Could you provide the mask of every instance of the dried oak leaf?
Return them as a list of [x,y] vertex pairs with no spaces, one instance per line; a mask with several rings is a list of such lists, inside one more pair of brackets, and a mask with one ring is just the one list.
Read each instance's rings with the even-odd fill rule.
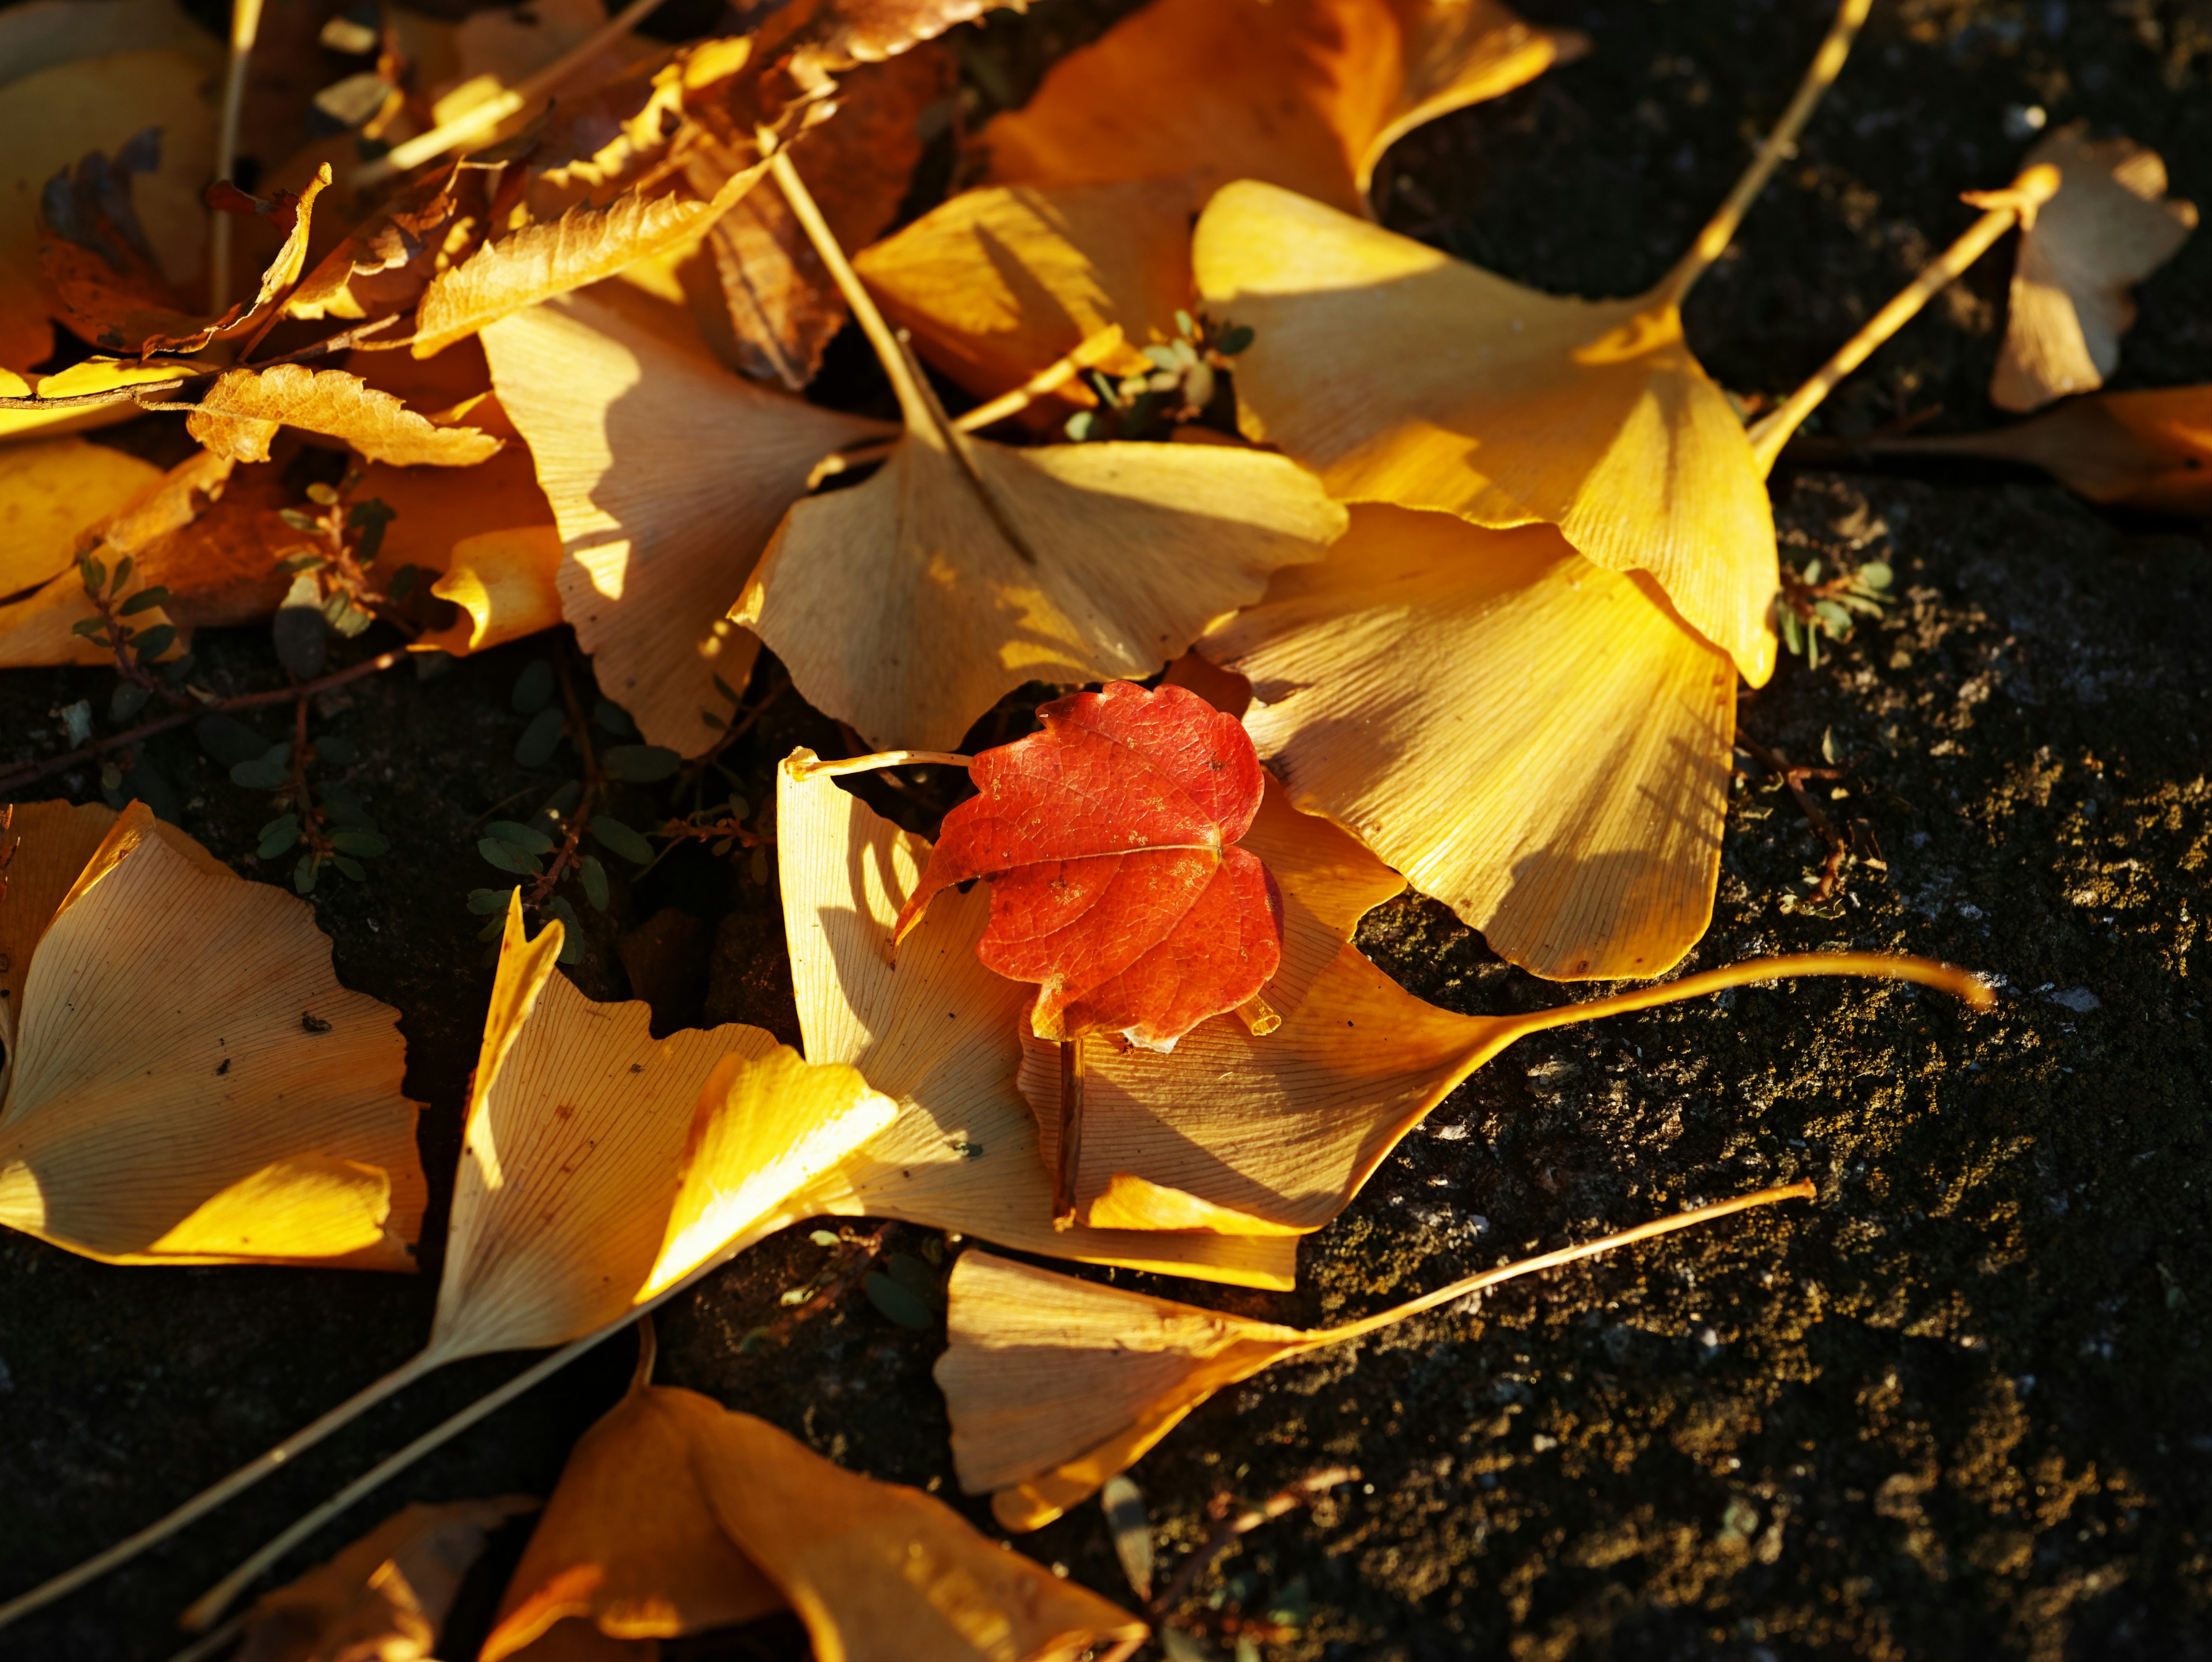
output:
[[1173,336],[1175,309],[1190,304],[1189,222],[1214,189],[1240,177],[1263,180],[1364,216],[1374,168],[1396,138],[1447,112],[1503,94],[1586,49],[1581,35],[1531,27],[1497,0],[1156,0],[1056,64],[1024,108],[994,118],[978,138],[988,158],[984,187],[956,198],[855,262],[894,319],[913,330],[926,355],[980,395],[1003,393],[1110,324],[1121,323],[1133,347]]
[[902,1662],[1061,1662],[1115,1641],[1122,1657],[1148,1629],[1103,1598],[984,1537],[943,1502],[909,1487],[879,1482],[832,1464],[769,1423],[685,1390],[639,1384],[580,1440],[511,1582],[481,1662],[612,1653],[587,1642],[673,1637],[791,1608],[806,1626],[815,1656],[829,1662],[896,1657]]
[[213,162],[215,114],[206,95],[210,63],[221,63],[219,48],[205,39],[206,52],[166,47],[118,52],[50,64],[0,86],[0,367],[21,370],[49,356],[54,346],[49,302],[39,273],[39,208],[46,182],[89,154],[111,155],[140,133],[159,129],[160,166],[131,180],[128,198],[158,274],[168,284],[187,284],[198,272],[205,247],[207,217],[199,193]]
[[[921,883],[930,845],[888,823],[828,776],[809,774],[812,753],[799,751],[779,770],[777,808],[781,898],[799,1017],[809,1058],[848,1062],[899,1105],[898,1118],[785,1206],[786,1222],[819,1214],[896,1218],[980,1237],[1015,1250],[1276,1290],[1292,1285],[1296,1243],[1285,1238],[1052,1227],[1051,1187],[1033,1118],[1015,1086],[1019,1056],[1015,1031],[1028,998],[1024,989],[983,967],[975,948],[988,922],[990,900],[980,889],[940,893],[893,957],[892,925]],[[1292,908],[1291,943],[1296,951],[1300,918]]]
[[482,1554],[490,1534],[515,1517],[538,1508],[535,1499],[511,1495],[495,1500],[409,1505],[299,1579],[262,1597],[246,1614],[235,1662],[418,1662],[433,1655],[449,1611],[469,1569]]
[[1990,398],[2001,409],[2030,411],[2065,395],[2097,389],[2118,365],[2121,338],[2136,316],[2130,290],[2173,255],[2197,222],[2193,203],[2166,199],[2166,172],[2160,156],[2124,137],[2090,143],[2081,122],[2051,133],[2029,152],[2023,167],[2047,164],[2060,171],[2060,186],[2021,234],[2010,294],[2007,334],[1992,380]]
[[2212,384],[2145,391],[2095,393],[1995,432],[1889,440],[1874,447],[1887,453],[1966,454],[2039,466],[2091,501],[2181,515],[2212,514]]
[[212,453],[241,462],[262,462],[270,460],[269,444],[280,426],[289,425],[340,440],[368,460],[397,465],[470,466],[487,460],[501,448],[501,441],[471,426],[441,426],[343,369],[313,370],[299,364],[279,364],[265,369],[235,368],[216,379],[186,419],[187,430]]
[[1214,626],[1199,649],[1253,683],[1246,727],[1301,810],[1330,818],[1477,930],[1502,958],[1549,979],[1606,979],[1658,975],[1681,959],[1711,921],[1735,735],[1735,674],[1727,657],[1683,623],[1649,575],[1607,570],[1577,554],[1551,525],[1486,530],[1449,515],[1364,504],[1352,509],[1350,530],[1321,563],[1279,574],[1261,603]]
[[970,772],[978,794],[948,813],[923,879],[902,910],[894,939],[910,933],[934,897],[953,886],[988,878],[992,921],[976,947],[982,963],[1000,975],[1039,985],[1030,1022],[1039,1038],[1060,1041],[1087,1032],[1118,1032],[1145,1049],[1169,1050],[1198,1024],[1253,999],[1279,969],[1284,910],[1274,880],[1256,855],[1238,846],[1261,807],[1262,775],[1250,740],[1238,722],[1184,688],[1115,682],[1040,707],[1043,731],[977,755]]
[[630,711],[648,740],[690,755],[708,749],[720,735],[707,715],[727,708],[714,683],[744,687],[759,643],[727,618],[785,512],[805,491],[811,469],[831,452],[890,432],[881,423],[830,411],[755,387],[718,364],[684,319],[655,318],[648,305],[611,294],[568,298],[512,315],[484,332],[483,346],[501,402],[524,437],[559,533],[557,580],[560,605],[605,691]]
[[118,818],[102,807],[53,802],[19,806],[12,832],[20,841],[0,910],[9,1073],[0,1116],[0,1221],[82,1255],[119,1263],[284,1263],[410,1271],[426,1191],[414,1145],[417,1105],[399,1093],[404,1055],[394,1010],[338,984],[311,909],[291,894],[239,879],[195,843],[134,802]]
[[1349,1341],[1457,1300],[1495,1283],[1732,1213],[1787,1198],[1812,1198],[1810,1182],[1769,1189],[1652,1221],[1613,1236],[1480,1272],[1360,1320],[1317,1330],[1298,1330],[1068,1277],[972,1248],[962,1255],[949,1281],[948,1348],[933,1370],[948,1403],[955,1466],[965,1493],[991,1492],[994,1517],[1015,1532],[1042,1528],[1133,1464],[1212,1394],[1292,1356]]

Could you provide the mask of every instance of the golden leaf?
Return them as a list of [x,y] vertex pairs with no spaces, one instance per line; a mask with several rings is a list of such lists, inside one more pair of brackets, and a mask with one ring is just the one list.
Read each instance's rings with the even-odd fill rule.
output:
[[270,443],[279,426],[288,424],[341,440],[372,461],[461,467],[482,462],[498,452],[501,441],[471,426],[440,426],[343,369],[313,370],[298,364],[281,364],[264,369],[231,368],[216,379],[186,419],[187,430],[213,453],[244,462],[267,461]]
[[606,693],[631,712],[648,741],[695,755],[719,737],[703,714],[727,707],[713,682],[744,687],[758,642],[726,618],[781,518],[806,488],[810,470],[830,451],[889,432],[883,425],[762,390],[726,371],[697,342],[656,327],[636,305],[619,308],[611,296],[574,296],[520,312],[486,329],[483,341],[502,404],[524,436],[560,533],[559,601]]
[[[779,861],[785,924],[805,1048],[811,1060],[848,1062],[901,1106],[898,1118],[786,1207],[788,1222],[818,1213],[897,1218],[982,1237],[1018,1250],[1251,1286],[1285,1288],[1293,1282],[1294,1244],[1282,1239],[1196,1233],[1182,1236],[1051,1227],[1051,1187],[1033,1118],[1016,1087],[1017,1038],[1027,989],[983,968],[974,950],[989,917],[985,892],[942,893],[892,958],[891,928],[927,864],[928,843],[891,825],[827,776],[807,775],[812,753],[800,751],[782,764],[778,782]],[[1315,892],[1334,912],[1354,902],[1328,898],[1317,880]]]
[[[251,302],[240,301],[218,318],[173,335],[153,334],[135,344],[141,353],[197,351],[216,340],[232,338],[258,329],[277,311],[300,281],[308,252],[313,210],[318,196],[332,182],[331,170],[325,162],[299,196],[292,224],[280,248],[264,271],[257,295]],[[97,332],[90,338],[103,338]]]
[[2118,365],[2121,338],[2136,319],[2130,289],[2173,255],[2197,223],[2197,209],[2190,202],[2166,199],[2166,172],[2160,156],[2124,137],[2090,143],[2081,122],[2049,135],[2031,150],[2023,167],[2046,164],[2059,169],[2060,186],[2022,230],[2011,283],[2007,333],[1992,380],[1990,398],[2001,409],[2029,411],[2063,396],[2098,388]]
[[2091,501],[2181,515],[2212,514],[2212,384],[2088,395],[2009,427],[1986,433],[1905,437],[1870,441],[1867,447],[1886,453],[1972,455],[2039,466]]
[[0,447],[0,600],[11,600],[63,574],[73,574],[80,535],[100,521],[127,506],[162,479],[161,470],[132,455],[73,437],[62,437]]
[[1610,571],[1577,555],[1551,525],[1486,531],[1451,516],[1371,504],[1353,508],[1350,531],[1322,563],[1279,574],[1261,603],[1214,627],[1200,648],[1254,684],[1246,728],[1302,811],[1328,816],[1479,931],[1502,958],[1551,979],[1654,977],[1678,962],[1705,930],[1717,880],[1734,732],[1735,675],[1727,659],[1681,623],[1649,576]]
[[22,840],[0,915],[13,1031],[4,1108],[0,1110],[0,1221],[88,1257],[125,1263],[273,1262],[410,1270],[425,1196],[413,1135],[417,1106],[399,1093],[404,1053],[392,1009],[338,984],[309,906],[273,886],[244,881],[137,803],[118,819],[103,809],[44,802],[18,807],[13,833]]
[[1764,1190],[1658,1220],[1605,1239],[1478,1274],[1360,1321],[1309,1332],[1066,1277],[973,1249],[963,1254],[950,1280],[949,1346],[933,1368],[951,1417],[954,1460],[965,1493],[993,1492],[993,1513],[1010,1531],[1039,1529],[1137,1461],[1212,1394],[1289,1357],[1358,1337],[1509,1279],[1748,1208],[1814,1194],[1810,1182]]
[[[190,366],[175,360],[122,361],[97,357],[86,359],[55,374],[37,377],[35,386],[0,368],[0,393],[15,398],[32,397],[58,400],[129,387],[173,380]],[[0,441],[38,435],[52,435],[112,424],[144,413],[134,402],[121,401],[102,405],[73,405],[60,404],[52,410],[0,408]],[[65,3],[128,3],[130,0],[61,0]]]

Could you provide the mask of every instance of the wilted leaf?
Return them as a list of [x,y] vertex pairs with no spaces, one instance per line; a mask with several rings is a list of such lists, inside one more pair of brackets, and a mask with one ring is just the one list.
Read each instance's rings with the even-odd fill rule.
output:
[[404,1052],[392,1009],[338,984],[311,910],[266,885],[246,882],[137,803],[118,818],[104,808],[41,803],[18,807],[13,833],[21,841],[0,907],[0,947],[15,1035],[0,1139],[0,1221],[86,1256],[117,1263],[280,1262],[409,1270],[426,1192],[413,1141],[416,1106],[399,1093]]
[[993,1492],[993,1513],[1001,1525],[1014,1531],[1041,1528],[1133,1464],[1213,1393],[1287,1358],[1370,1333],[1505,1280],[1743,1209],[1788,1198],[1812,1198],[1814,1185],[1802,1181],[1662,1218],[1611,1237],[1475,1274],[1380,1313],[1336,1327],[1305,1331],[1077,1280],[971,1249],[956,1264],[951,1283],[950,1346],[933,1369],[951,1417],[954,1459],[965,1493]]
[[284,301],[285,315],[301,319],[361,319],[400,311],[417,300],[434,276],[433,265],[459,213],[465,174],[457,163],[409,186],[354,228],[310,271]]
[[1277,1289],[1291,1284],[1295,1245],[1286,1238],[1052,1228],[1051,1186],[1033,1118],[1013,1085],[1025,990],[983,967],[974,949],[988,922],[989,901],[981,890],[942,892],[892,959],[892,923],[919,885],[929,845],[888,824],[828,776],[805,776],[811,753],[799,751],[780,770],[776,810],[782,904],[800,1026],[811,1059],[848,1062],[901,1105],[898,1119],[787,1205],[787,1222],[818,1214],[891,1217],[982,1237],[1021,1251]]
[[[482,1660],[580,1653],[560,1647],[574,1629],[622,1640],[673,1637],[791,1608],[807,1626],[816,1655],[829,1659],[899,1658],[902,1662],[1042,1662],[1086,1653],[1093,1644],[1141,1637],[1146,1626],[1084,1588],[985,1538],[944,1503],[908,1487],[880,1483],[835,1465],[761,1419],[727,1411],[705,1396],[641,1383],[580,1441],[510,1585]],[[546,1652],[525,1648],[550,1634]]]
[[1492,532],[1446,515],[1364,505],[1352,509],[1351,530],[1321,563],[1279,573],[1262,602],[1215,627],[1200,649],[1251,679],[1255,697],[1244,724],[1301,810],[1329,817],[1458,915],[1507,960],[1553,980],[1656,976],[1678,962],[1703,934],[1713,907],[1734,732],[1735,675],[1726,657],[1680,623],[1649,578],[1609,571],[1582,557],[1548,525]]
[[831,451],[886,434],[883,425],[762,391],[726,371],[702,348],[594,298],[580,297],[523,312],[486,330],[483,341],[501,400],[525,436],[563,544],[557,573],[561,606],[605,691],[628,708],[647,739],[687,755],[704,751],[720,736],[701,715],[720,705],[714,679],[743,685],[758,643],[726,618],[782,514],[805,490],[810,469]]
[[509,1519],[538,1508],[538,1501],[520,1496],[496,1500],[408,1506],[299,1580],[263,1596],[246,1614],[237,1662],[400,1662],[431,1656],[463,1579],[483,1550],[489,1536]]
[[1250,741],[1235,720],[1180,686],[1146,690],[1120,682],[1040,707],[1043,731],[977,756],[970,772],[978,794],[950,812],[921,882],[898,918],[902,938],[945,887],[989,877],[992,921],[977,946],[982,961],[998,973],[1040,985],[1030,1020],[1040,1038],[1060,1040],[1087,1031],[1122,1031],[1139,1046],[1168,1050],[1198,1023],[1252,999],[1280,963],[1283,909],[1273,880],[1257,857],[1237,846],[1260,807],[1262,776]]
[[292,204],[293,219],[282,246],[264,271],[255,299],[232,306],[222,317],[175,335],[156,335],[132,344],[142,352],[169,351],[188,353],[198,350],[215,340],[231,338],[256,330],[270,319],[300,281],[308,251],[313,210],[318,196],[333,181],[331,167],[323,163]]
[[2007,332],[1991,384],[1991,400],[2005,411],[2030,411],[2060,397],[2098,388],[2119,364],[2120,338],[2134,322],[2136,309],[2130,290],[2175,253],[2197,222],[2197,209],[2190,202],[2166,199],[2166,172],[2160,156],[2123,137],[2091,143],[2079,121],[2048,136],[2030,151],[2023,166],[2050,165],[2060,170],[2060,186],[2021,233],[2011,287]]
[[2043,467],[2088,500],[2183,515],[2212,514],[2212,386],[2202,385],[2146,391],[2099,393],[2079,399],[2010,427],[1987,433],[1891,438],[1869,446],[1885,452],[1975,455]]
[[269,460],[269,442],[280,425],[288,424],[340,439],[372,461],[460,467],[483,462],[498,451],[501,441],[471,426],[441,427],[345,371],[289,364],[258,370],[233,368],[216,379],[186,419],[188,431],[216,454],[247,463]]

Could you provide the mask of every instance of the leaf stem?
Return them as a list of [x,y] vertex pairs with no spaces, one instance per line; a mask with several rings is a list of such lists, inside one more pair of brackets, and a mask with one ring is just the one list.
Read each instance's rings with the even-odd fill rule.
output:
[[[234,0],[228,57],[213,177],[219,181],[230,181],[235,170],[237,144],[252,53],[257,39],[263,0]],[[232,255],[231,215],[221,210],[211,210],[208,298],[210,313],[221,315],[228,306]]]
[[1745,215],[1780,162],[1788,155],[1826,88],[1834,82],[1870,9],[1871,0],[1842,0],[1836,17],[1791,101],[1723,204],[1703,228],[1690,249],[1649,296],[1655,303],[1679,305],[1697,280],[1729,245]]
[[794,776],[801,781],[826,776],[831,777],[908,765],[936,764],[956,766],[964,769],[972,767],[975,758],[957,753],[915,750],[902,750],[878,752],[842,759],[817,759],[792,767]]
[[2056,192],[2060,181],[2057,168],[2040,163],[2022,174],[2007,191],[1970,194],[1966,199],[1986,210],[1973,225],[1836,350],[1827,362],[1781,404],[1751,426],[1747,433],[1762,473],[1771,472],[1783,448],[1800,424],[1846,376],[1923,308],[1927,301],[1968,269],[1995,242],[2017,223],[2032,223],[2037,208]]
[[204,715],[258,708],[331,690],[393,667],[411,655],[400,648],[312,680],[278,689],[218,699],[169,715],[45,761],[22,764],[0,774],[0,792],[12,791],[115,750],[185,724]]

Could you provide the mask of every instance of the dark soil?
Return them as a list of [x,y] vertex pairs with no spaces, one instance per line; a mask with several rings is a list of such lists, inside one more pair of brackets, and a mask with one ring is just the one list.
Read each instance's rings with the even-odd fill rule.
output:
[[[2212,900],[2212,657],[2202,645],[2212,572],[2203,528],[2100,513],[2026,474],[1948,469],[1777,478],[1785,556],[1887,559],[1901,603],[1814,670],[1790,661],[1741,716],[1763,745],[1843,771],[1811,787],[1858,847],[1838,905],[1804,906],[1823,849],[1780,782],[1743,764],[1713,929],[1686,968],[1829,947],[1923,952],[1986,970],[2003,989],[1992,1014],[1890,985],[1790,983],[1523,1042],[1458,1091],[1302,1257],[1295,1294],[1177,1288],[1182,1296],[1303,1324],[1362,1313],[1480,1266],[1765,1183],[1812,1177],[1820,1196],[1510,1286],[1484,1300],[1274,1371],[1207,1404],[1137,1469],[1165,1563],[1198,1540],[1217,1495],[1256,1497],[1338,1461],[1362,1477],[1255,1534],[1200,1583],[1192,1624],[1279,1621],[1264,1653],[1297,1659],[2212,1658],[2212,1263],[2205,1014],[2189,963]],[[490,880],[471,828],[503,801],[533,807],[564,776],[516,765],[510,685],[550,644],[530,641],[417,681],[403,669],[319,707],[314,726],[359,747],[342,770],[395,843],[363,886],[327,875],[313,900],[344,980],[400,1008],[436,1201],[419,1278],[278,1269],[117,1269],[0,1236],[0,1592],[27,1586],[113,1541],[405,1358],[426,1334],[459,1117],[489,973],[465,895]],[[2125,131],[2165,153],[2178,194],[2212,204],[2212,15],[2202,0],[1911,0],[1885,5],[1790,167],[1687,308],[1692,344],[1739,393],[1782,393],[1972,217],[1955,192],[2006,182],[2021,109]],[[1528,13],[1589,32],[1589,58],[1407,140],[1382,178],[1392,222],[1525,282],[1578,294],[1634,292],[1672,261],[1784,100],[1824,25],[1823,8],[1754,0],[1529,0]],[[738,1348],[828,1257],[800,1228],[751,1251],[664,1313],[659,1376],[768,1416],[838,1460],[954,1496],[943,1405],[928,1376],[942,1334],[899,1329],[857,1297],[764,1347]],[[448,1369],[134,1567],[0,1635],[0,1658],[142,1662],[173,1649],[173,1612],[309,1503],[521,1366],[501,1357]],[[771,882],[692,849],[587,917],[586,991],[653,994],[665,1022],[750,1020],[795,1039]],[[289,1566],[314,1562],[401,1501],[549,1489],[572,1440],[619,1392],[632,1356],[614,1342],[407,1474]],[[1823,419],[1846,434],[1940,404],[1939,427],[1982,425],[2011,248],[2004,243],[1846,387]],[[1370,918],[1361,944],[1421,996],[1465,1011],[1531,1008],[1582,995],[1508,970],[1441,906],[1407,898]],[[2212,234],[2200,234],[2145,289],[2121,384],[2212,380]],[[266,807],[179,734],[154,742],[131,784],[247,874]],[[1115,9],[1051,0],[985,31],[970,79],[1006,97]],[[12,758],[60,750],[54,707],[108,692],[99,673],[0,675],[0,746]],[[756,807],[789,747],[841,741],[787,692],[730,755]],[[1126,1600],[1101,1514],[1086,1507],[1019,1547]],[[524,1531],[512,1529],[472,1580],[442,1654],[471,1656]],[[242,630],[200,643],[218,689],[279,684],[264,637]],[[793,1655],[789,1624],[668,1649],[672,1657]],[[98,794],[96,776],[63,776],[42,792]]]

